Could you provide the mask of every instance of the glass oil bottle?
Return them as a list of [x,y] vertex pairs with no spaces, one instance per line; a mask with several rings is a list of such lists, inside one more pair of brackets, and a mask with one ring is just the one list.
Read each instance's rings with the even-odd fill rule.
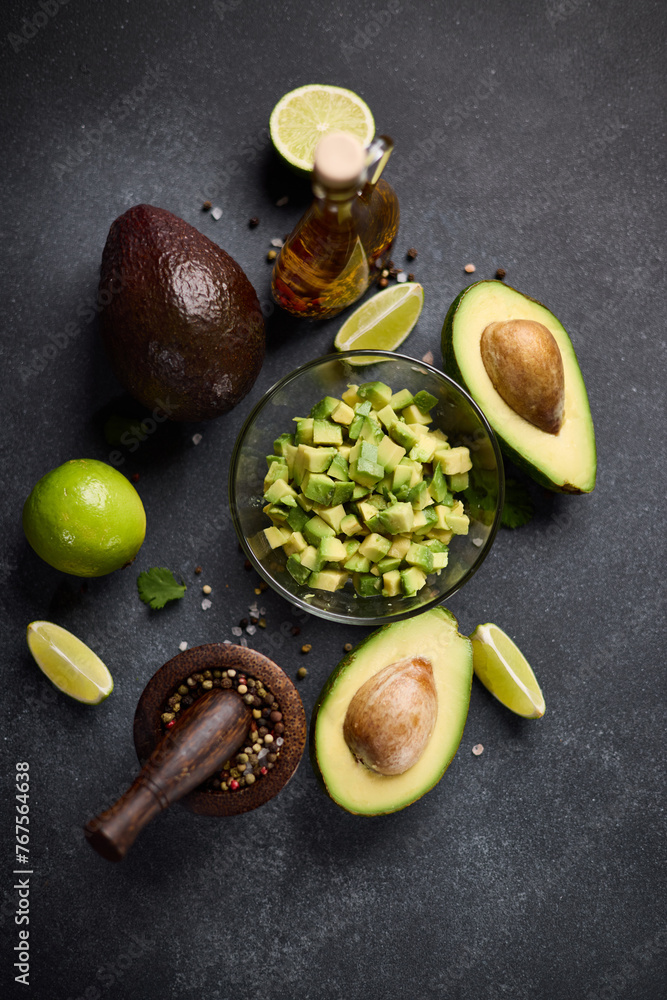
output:
[[400,218],[397,198],[391,186],[380,176],[393,147],[391,140],[381,136],[365,150],[354,136],[339,132],[326,135],[317,146],[312,178],[315,200],[287,239],[274,266],[272,288],[274,299],[285,310],[299,317],[324,319],[335,315],[362,296],[377,273],[376,262],[388,255],[397,232]]

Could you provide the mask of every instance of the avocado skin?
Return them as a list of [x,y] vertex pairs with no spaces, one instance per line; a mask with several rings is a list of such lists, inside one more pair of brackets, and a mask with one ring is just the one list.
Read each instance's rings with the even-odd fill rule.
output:
[[265,325],[257,295],[240,266],[221,248],[183,220],[163,209],[143,204],[132,207],[112,223],[103,252],[99,289],[102,303],[108,303],[100,315],[100,331],[114,373],[126,390],[151,410],[160,405],[174,421],[211,419],[230,410],[250,391],[261,369],[265,350]]
[[[309,742],[309,759],[319,786],[323,792],[329,796],[329,791],[322,775],[317,757],[316,740],[316,724],[320,709],[336,685],[339,678],[364,652],[366,647],[373,645],[377,637],[393,628],[395,623],[389,623],[372,632],[349,652],[344,657],[330,674],[315,703],[311,718]],[[459,636],[467,640],[470,648],[470,661],[472,665],[472,646],[467,637],[458,632],[458,621],[448,609],[442,606],[436,606],[419,616],[422,620],[429,615],[439,615],[451,621]],[[432,785],[416,791],[413,799],[406,806],[416,801],[432,789]],[[356,815],[352,810],[348,809],[341,802],[334,800],[338,806],[346,811]],[[450,759],[442,770],[440,777],[444,774],[451,761]],[[473,673],[471,667],[470,678],[470,689],[471,691]],[[465,717],[461,729],[461,737],[465,723]]]
[[[489,282],[485,278],[485,282],[476,282],[463,289],[453,301],[446,315],[443,325],[441,339],[441,347],[443,358],[443,365],[445,372],[463,387],[467,388],[453,349],[453,322],[460,303],[464,296],[476,285]],[[561,484],[555,483],[538,468],[520,454],[495,430],[499,443],[504,454],[520,468],[524,470],[533,480],[550,491],[571,494],[582,494],[586,491],[567,483]],[[539,300],[530,297],[503,282],[496,282],[506,288],[510,288],[528,300],[546,308]]]

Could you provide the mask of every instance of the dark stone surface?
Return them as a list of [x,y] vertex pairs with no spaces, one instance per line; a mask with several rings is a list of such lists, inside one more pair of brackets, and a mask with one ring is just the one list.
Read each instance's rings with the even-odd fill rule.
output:
[[[268,3],[208,2],[6,3],[2,7],[3,149],[2,198],[4,740],[3,997],[29,995],[13,981],[16,891],[11,889],[13,763],[31,763],[31,987],[35,998],[215,1000],[442,997],[454,1000],[658,998],[664,996],[667,937],[664,903],[664,588],[664,243],[665,9],[658,1],[510,0],[503,3]],[[269,112],[284,91],[314,80],[349,86],[365,98],[397,147],[387,173],[401,199],[402,223],[395,258],[418,247],[413,269],[426,294],[424,313],[404,349],[418,358],[431,349],[438,364],[440,324],[471,260],[482,278],[504,266],[509,283],[546,303],[570,330],[586,380],[598,434],[599,476],[595,494],[575,499],[534,492],[538,513],[529,527],[500,534],[482,571],[449,603],[465,631],[491,619],[514,637],[537,671],[549,709],[538,724],[512,717],[476,684],[460,750],[439,787],[405,812],[369,821],[348,816],[322,797],[306,759],[283,794],[253,814],[220,820],[197,817],[177,806],[154,822],[121,866],[104,862],[85,845],[81,825],[114,799],[136,773],[131,720],[144,683],[180,645],[224,640],[256,596],[225,518],[227,468],[233,441],[249,408],[272,383],[304,360],[329,350],[339,322],[299,325],[272,314],[267,362],[251,393],[236,410],[209,425],[160,426],[135,452],[123,449],[121,470],[138,474],[150,528],[135,567],[84,585],[47,567],[28,548],[19,525],[21,505],[38,477],[70,457],[108,458],[101,416],[116,409],[120,388],[108,370],[91,316],[102,248],[112,219],[142,200],[172,210],[221,244],[244,268],[263,302],[269,304],[269,240],[290,230],[309,195],[276,165],[266,141]],[[91,710],[54,693],[28,656],[23,628],[37,617],[55,620],[87,641],[109,665],[117,686],[107,703]],[[293,638],[291,607],[265,593],[267,628],[249,641],[293,675],[304,661],[310,672],[300,688],[308,710],[347,642],[363,634],[309,618]],[[136,571],[158,564],[182,573],[190,587],[183,601],[153,613],[136,598]],[[206,197],[224,210],[218,223],[200,211]],[[54,356],[32,375],[27,366],[45,349]],[[213,607],[203,612],[199,586],[211,584]]]

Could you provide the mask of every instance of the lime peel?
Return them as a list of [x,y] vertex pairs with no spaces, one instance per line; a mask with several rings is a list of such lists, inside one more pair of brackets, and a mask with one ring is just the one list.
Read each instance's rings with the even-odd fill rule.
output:
[[486,623],[478,626],[470,636],[473,650],[473,665],[474,671],[481,683],[507,708],[524,718],[541,718],[545,711],[545,701],[538,683],[528,662],[516,645],[502,629],[492,623]]
[[95,653],[77,637],[62,627],[48,621],[34,621],[27,626],[27,643],[32,655],[40,669],[61,692],[84,704],[98,704],[107,698],[113,689],[113,680],[107,667]]

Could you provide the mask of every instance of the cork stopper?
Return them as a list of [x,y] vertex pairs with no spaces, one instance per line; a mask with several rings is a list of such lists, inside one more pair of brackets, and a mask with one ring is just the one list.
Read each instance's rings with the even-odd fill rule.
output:
[[357,138],[349,133],[339,132],[331,132],[324,136],[318,144],[315,152],[313,172],[315,177],[324,187],[335,190],[341,190],[353,187],[361,180],[365,170],[366,152]]

